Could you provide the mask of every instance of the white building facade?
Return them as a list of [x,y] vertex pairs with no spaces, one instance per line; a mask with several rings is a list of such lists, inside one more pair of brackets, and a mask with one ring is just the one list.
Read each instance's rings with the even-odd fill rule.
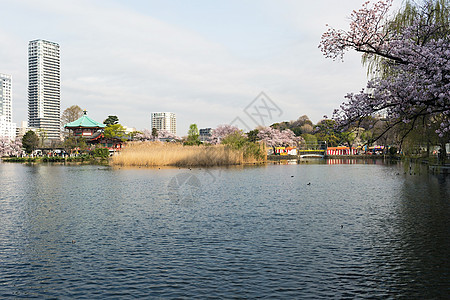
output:
[[11,122],[6,121],[6,117],[4,116],[0,116],[0,138],[2,137],[6,137],[12,140],[15,139],[16,135],[16,124]]
[[175,135],[176,135],[176,117],[175,113],[169,112],[155,112],[151,114],[151,129],[155,128],[159,131],[165,130]]
[[29,41],[28,56],[28,126],[39,129],[45,133],[47,138],[53,140],[61,139],[60,106],[60,48],[58,44],[53,42],[42,40]]
[[12,122],[12,79],[11,75],[3,74],[0,73],[0,137],[7,137],[11,139],[14,139],[16,135],[16,124]]

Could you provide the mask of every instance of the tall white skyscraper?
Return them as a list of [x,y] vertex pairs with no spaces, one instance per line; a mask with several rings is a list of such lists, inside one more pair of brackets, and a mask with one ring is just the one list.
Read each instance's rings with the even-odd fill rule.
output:
[[3,74],[0,73],[0,137],[7,137],[11,139],[15,138],[16,134],[16,124],[12,122],[12,79],[11,75]]
[[12,82],[12,78],[11,75],[3,74],[0,73],[0,116],[5,116],[5,120],[8,122],[12,122],[12,90],[11,86]]
[[176,118],[175,113],[169,112],[155,112],[151,114],[151,129],[156,128],[158,131],[165,130],[175,135],[176,135]]
[[34,40],[29,42],[28,70],[28,122],[30,127],[41,129],[46,135],[48,139],[61,139],[60,108],[60,48],[58,44],[53,42],[42,40]]

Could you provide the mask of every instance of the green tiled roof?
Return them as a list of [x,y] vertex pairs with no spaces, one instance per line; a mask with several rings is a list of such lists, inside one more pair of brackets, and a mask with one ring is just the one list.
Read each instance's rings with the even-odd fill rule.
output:
[[82,117],[70,123],[65,124],[64,127],[89,127],[87,128],[98,127],[103,128],[107,126],[104,124],[99,123],[92,119],[87,116],[86,113],[82,116]]

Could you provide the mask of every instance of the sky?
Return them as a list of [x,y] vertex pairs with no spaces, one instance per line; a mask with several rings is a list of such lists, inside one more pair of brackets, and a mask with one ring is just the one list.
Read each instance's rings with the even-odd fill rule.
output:
[[[348,92],[359,92],[367,83],[366,70],[361,64],[360,55],[348,52],[343,62],[326,59],[318,48],[322,33],[326,31],[326,23],[336,28],[348,28],[349,16],[354,9],[359,9],[365,0],[323,0],[317,1],[295,0],[67,0],[18,0],[12,1],[0,0],[0,73],[13,75],[13,121],[18,124],[27,119],[27,61],[28,41],[42,39],[59,43],[61,54],[61,112],[73,104],[87,110],[90,117],[101,122],[109,115],[117,115],[121,124],[139,130],[150,129],[150,112],[174,112],[177,117],[177,135],[186,135],[190,124],[195,123],[200,128],[212,127],[232,123],[245,130],[277,122],[294,120],[305,114],[315,123],[339,106]],[[265,103],[275,109],[265,111],[264,118],[251,118],[256,115],[249,110],[261,108]]]

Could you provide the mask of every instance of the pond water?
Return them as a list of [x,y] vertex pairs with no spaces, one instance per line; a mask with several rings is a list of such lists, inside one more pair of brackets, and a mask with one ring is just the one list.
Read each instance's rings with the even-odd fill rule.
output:
[[337,298],[373,297],[442,298],[450,295],[450,178],[428,174],[419,168],[408,169],[399,164],[390,165],[379,161],[337,161],[320,164],[311,163],[201,169],[155,168],[120,169],[100,166],[28,165],[0,163],[0,298],[75,298],[82,299],[105,298],[250,298],[261,297],[287,299],[332,297]]

